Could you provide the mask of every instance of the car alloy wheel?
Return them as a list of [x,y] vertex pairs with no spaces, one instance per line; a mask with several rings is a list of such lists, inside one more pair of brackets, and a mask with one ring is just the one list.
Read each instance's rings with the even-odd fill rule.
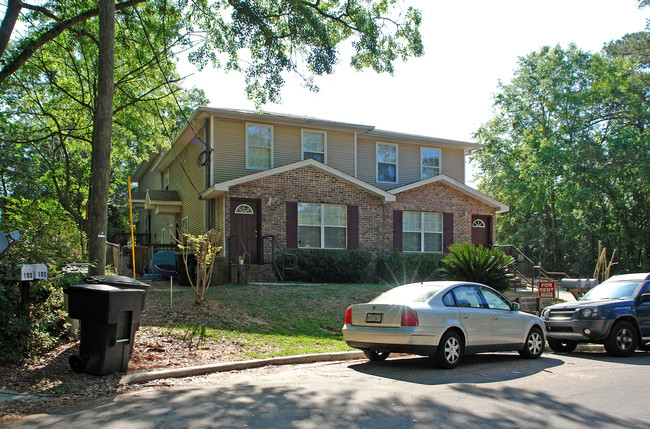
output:
[[636,349],[638,340],[635,328],[632,324],[626,321],[619,321],[613,326],[609,336],[604,344],[607,351],[610,355],[624,357],[632,355]]
[[542,331],[537,327],[533,327],[529,332],[526,338],[525,344],[523,349],[519,352],[521,356],[526,358],[533,359],[539,358],[542,355],[544,346],[543,335]]
[[463,354],[463,344],[459,334],[453,331],[449,331],[444,334],[438,346],[434,359],[435,363],[440,367],[446,369],[451,369],[457,366]]

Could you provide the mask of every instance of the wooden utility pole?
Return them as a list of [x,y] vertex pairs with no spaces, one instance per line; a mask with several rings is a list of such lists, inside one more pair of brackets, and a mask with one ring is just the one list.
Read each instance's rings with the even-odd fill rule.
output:
[[107,214],[111,158],[111,148],[114,84],[114,59],[115,5],[114,0],[99,0],[99,21],[98,82],[93,129],[91,163],[91,183],[89,198],[87,219],[88,227],[88,250],[90,266],[89,275],[101,275],[105,274],[106,256],[106,242]]

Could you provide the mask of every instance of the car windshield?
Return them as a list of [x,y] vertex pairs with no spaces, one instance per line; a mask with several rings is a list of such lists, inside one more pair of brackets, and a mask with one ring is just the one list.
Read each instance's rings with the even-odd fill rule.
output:
[[404,304],[416,302],[425,302],[444,287],[418,286],[408,286],[402,286],[394,288],[380,295],[371,301],[372,303],[387,304]]
[[607,282],[608,281],[596,286],[584,295],[580,300],[592,300],[615,299],[625,300],[634,298],[643,282],[635,281],[617,281]]

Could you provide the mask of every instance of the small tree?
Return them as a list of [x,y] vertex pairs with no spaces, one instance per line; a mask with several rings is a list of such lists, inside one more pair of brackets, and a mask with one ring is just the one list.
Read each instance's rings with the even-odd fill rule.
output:
[[490,249],[486,248],[481,245],[475,246],[467,242],[453,244],[449,248],[449,254],[442,261],[444,265],[443,272],[447,278],[455,280],[461,280],[475,282],[485,284],[499,290],[505,290],[508,286],[508,280],[507,267],[514,261],[512,257],[507,255],[499,249],[494,248]]
[[[202,304],[205,295],[210,285],[214,265],[216,258],[222,247],[219,245],[220,239],[220,233],[210,230],[204,234],[196,235],[188,234],[184,234],[185,242],[176,239],[178,246],[181,250],[188,280],[195,294],[195,303],[198,305]],[[188,261],[190,255],[193,255],[196,261],[196,276],[193,280],[190,273]]]

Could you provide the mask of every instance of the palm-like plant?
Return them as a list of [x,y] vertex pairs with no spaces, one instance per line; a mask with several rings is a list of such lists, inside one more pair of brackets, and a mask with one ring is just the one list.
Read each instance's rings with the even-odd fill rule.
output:
[[453,244],[449,248],[449,254],[442,259],[443,265],[443,273],[447,279],[470,281],[485,284],[501,291],[508,288],[508,278],[507,267],[513,262],[513,258],[499,249],[494,248],[492,249],[486,248],[481,245],[475,246],[466,242]]

